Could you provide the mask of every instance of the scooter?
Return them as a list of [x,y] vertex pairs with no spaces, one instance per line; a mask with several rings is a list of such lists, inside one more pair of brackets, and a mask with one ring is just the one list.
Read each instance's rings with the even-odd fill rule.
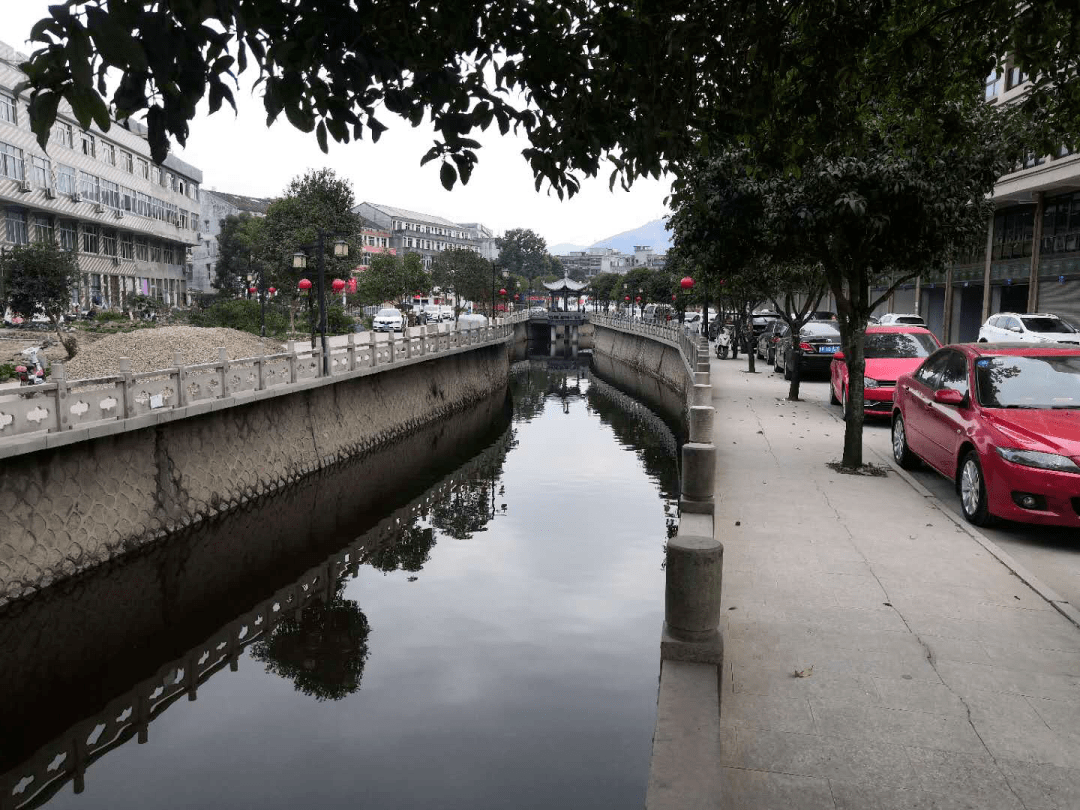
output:
[[730,335],[726,329],[720,329],[717,334],[715,350],[716,357],[719,359],[727,359],[729,353],[730,343]]
[[20,386],[24,386],[41,385],[45,383],[45,378],[44,369],[38,357],[38,348],[31,348],[22,351],[21,354],[27,358],[28,365],[21,365],[16,366],[16,372],[20,381]]

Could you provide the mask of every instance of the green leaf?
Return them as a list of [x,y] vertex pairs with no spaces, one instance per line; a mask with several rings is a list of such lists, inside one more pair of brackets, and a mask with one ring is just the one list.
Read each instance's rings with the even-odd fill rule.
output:
[[441,165],[440,172],[440,180],[444,188],[449,191],[453,189],[457,178],[457,173],[454,168],[450,163],[445,162]]

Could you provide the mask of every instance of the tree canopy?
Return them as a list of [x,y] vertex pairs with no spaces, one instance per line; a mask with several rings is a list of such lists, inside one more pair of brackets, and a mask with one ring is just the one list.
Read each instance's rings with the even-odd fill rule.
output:
[[60,333],[60,322],[71,306],[73,290],[77,289],[79,277],[77,254],[73,251],[63,249],[53,241],[42,241],[16,246],[0,256],[0,288],[4,293],[3,304],[28,320],[40,311],[49,318],[69,358],[76,356],[77,344],[74,337]]
[[474,251],[462,248],[451,248],[440,253],[435,259],[432,266],[432,280],[434,285],[446,292],[452,292],[458,299],[476,301],[489,300],[492,283],[492,271],[491,264]]
[[218,258],[215,264],[215,277],[214,286],[223,294],[233,296],[240,294],[246,285],[243,281],[247,275],[257,273],[258,254],[262,245],[262,219],[246,211],[235,215],[231,214],[220,221],[220,233],[218,237]]
[[[499,250],[498,264],[512,273],[523,276],[531,281],[541,275],[555,272],[555,266],[551,263],[545,240],[530,229],[517,228],[508,230],[503,237],[497,239],[496,243]],[[561,262],[559,267],[561,275]]]

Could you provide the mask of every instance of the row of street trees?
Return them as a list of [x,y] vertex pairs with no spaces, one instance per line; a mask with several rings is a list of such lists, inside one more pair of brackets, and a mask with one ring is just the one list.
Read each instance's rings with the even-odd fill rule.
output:
[[[1060,0],[1025,3],[1005,0],[840,0],[828,3],[719,1],[695,6],[663,0],[620,0],[600,5],[564,0],[532,5],[524,16],[515,4],[452,4],[418,17],[404,0],[358,5],[346,0],[326,0],[317,15],[287,0],[169,5],[145,1],[61,0],[31,34],[39,47],[25,66],[32,89],[30,112],[33,129],[44,146],[61,99],[69,102],[82,126],[145,112],[154,159],[164,160],[171,136],[183,144],[199,101],[207,97],[212,113],[233,100],[236,73],[255,63],[270,123],[283,113],[296,128],[314,133],[321,146],[384,132],[383,111],[420,123],[430,118],[437,138],[422,160],[440,160],[443,185],[469,181],[480,144],[469,136],[495,123],[505,135],[512,127],[531,142],[522,152],[540,188],[545,183],[561,197],[578,191],[580,174],[595,176],[606,165],[612,184],[674,171],[676,209],[715,226],[713,187],[750,229],[714,249],[676,229],[676,247],[698,282],[736,286],[748,296],[758,274],[821,272],[835,298],[852,382],[862,381],[862,339],[875,285],[887,278],[894,284],[941,266],[985,224],[987,196],[996,180],[1026,149],[1048,154],[1080,133],[1080,49],[1075,48],[1080,6]],[[983,104],[983,82],[1005,57],[1033,81],[1026,98],[1008,107]],[[843,464],[861,465],[861,392],[852,388]],[[399,32],[379,41],[363,35],[374,29]],[[282,47],[283,42],[319,42],[318,49]],[[716,181],[702,186],[699,172]]]

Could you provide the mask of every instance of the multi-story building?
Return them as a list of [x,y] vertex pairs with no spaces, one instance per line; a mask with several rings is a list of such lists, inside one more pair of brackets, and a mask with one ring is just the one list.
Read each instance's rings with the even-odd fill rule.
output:
[[421,254],[426,266],[430,266],[432,259],[445,249],[462,248],[481,252],[481,239],[476,235],[478,231],[436,216],[379,204],[364,202],[354,208],[353,212],[375,227],[390,234],[390,246],[399,252],[411,252]]
[[477,242],[481,256],[490,261],[496,261],[500,253],[497,243],[497,238],[494,231],[480,223],[459,223],[467,232],[468,238]]
[[582,271],[588,278],[601,273],[615,273],[624,274],[635,266],[635,257],[624,253],[614,248],[593,247],[580,251],[572,251],[566,254],[557,256],[567,273],[575,269]]
[[160,165],[153,162],[144,126],[132,121],[114,123],[106,134],[95,126],[83,131],[66,103],[61,103],[46,152],[39,147],[29,125],[26,96],[16,96],[13,89],[27,78],[16,66],[27,58],[0,42],[0,211],[2,215],[1,250],[36,240],[56,240],[61,246],[77,251],[83,281],[73,296],[73,306],[121,307],[127,296],[141,292],[173,305],[187,301],[187,254],[199,229],[199,188],[202,172],[171,155]]
[[199,227],[195,236],[197,242],[193,250],[188,283],[189,290],[206,293],[212,292],[218,253],[218,238],[221,232],[221,222],[229,216],[246,212],[256,216],[264,216],[273,199],[250,197],[203,189],[200,193]]
[[[1029,154],[1016,170],[999,179],[992,194],[996,211],[987,225],[985,246],[969,253],[938,277],[923,277],[899,290],[877,311],[918,312],[926,319],[928,326],[947,342],[975,341],[980,326],[992,313],[1049,311],[1080,325],[1080,190],[1080,156],[1063,147],[1050,155]],[[996,70],[987,78],[985,96],[988,103],[1008,104],[1026,92],[1027,78],[1007,60],[1003,69]]]
[[393,236],[390,230],[379,227],[375,224],[362,218],[362,237],[363,243],[361,247],[362,252],[361,263],[355,270],[360,272],[368,270],[371,255],[385,254],[396,255],[398,250],[391,246]]

